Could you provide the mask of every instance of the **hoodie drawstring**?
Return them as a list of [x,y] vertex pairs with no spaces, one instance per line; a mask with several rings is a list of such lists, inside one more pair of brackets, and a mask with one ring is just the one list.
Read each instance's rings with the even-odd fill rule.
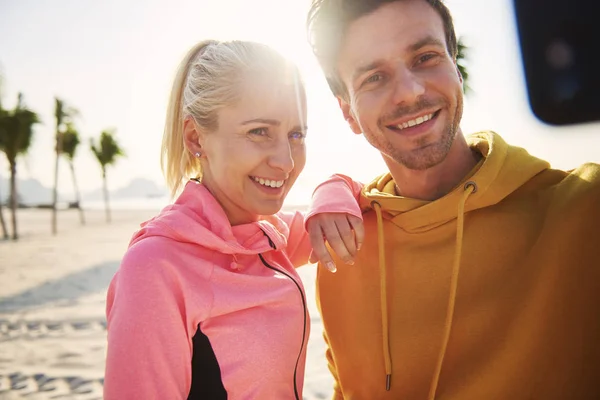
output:
[[[444,359],[450,337],[456,300],[456,296],[462,251],[462,246],[464,226],[464,211],[466,202],[469,196],[477,191],[477,184],[472,181],[467,181],[464,186],[464,191],[458,206],[456,243],[456,247],[450,283],[450,290],[443,335],[443,339],[434,374],[429,391],[428,400],[434,400],[438,385]],[[385,240],[381,205],[376,201],[372,201],[370,206],[374,209],[377,218],[378,236],[378,250],[380,281],[380,294],[384,361],[385,365],[386,379],[386,391],[391,390],[392,364],[389,343],[389,326],[387,306],[387,288],[386,273]]]
[[446,314],[446,319],[444,325],[444,329],[442,345],[438,358],[432,382],[431,382],[428,400],[434,400],[438,385],[444,359],[450,337],[456,300],[456,296],[462,251],[462,247],[464,224],[464,210],[466,202],[469,196],[477,191],[477,187],[476,183],[472,181],[467,181],[464,186],[464,190],[458,208],[457,223],[456,246],[455,255],[453,263],[452,272],[450,283],[450,291]]
[[371,202],[371,206],[376,212],[378,232],[378,253],[379,263],[380,285],[381,319],[382,318],[383,352],[385,365],[386,379],[386,391],[389,391],[391,387],[391,379],[392,371],[391,358],[389,346],[389,332],[388,323],[387,300],[386,264],[385,253],[385,241],[382,215],[381,210],[381,206],[377,201]]

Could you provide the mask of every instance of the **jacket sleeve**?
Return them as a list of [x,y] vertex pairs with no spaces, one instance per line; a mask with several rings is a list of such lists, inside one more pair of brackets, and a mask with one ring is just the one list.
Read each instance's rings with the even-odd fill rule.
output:
[[343,175],[334,175],[326,181],[317,186],[314,192],[309,211],[304,214],[299,212],[291,213],[279,213],[278,216],[286,223],[289,228],[290,232],[288,239],[287,252],[288,256],[295,267],[305,265],[308,261],[312,249],[306,226],[307,219],[319,213],[346,213],[362,219],[362,214],[358,204],[358,200],[363,185],[354,181],[350,178]]
[[313,194],[310,207],[306,216],[306,221],[316,214],[325,213],[346,213],[362,219],[362,213],[359,204],[359,200],[363,184],[358,182],[353,181],[350,177],[340,174],[336,174],[317,186]]
[[289,230],[286,252],[293,266],[298,267],[307,264],[312,249],[309,236],[305,228],[305,218],[303,213],[297,211],[292,213],[282,212],[278,214],[279,218],[288,226]]
[[177,275],[171,262],[166,261],[153,244],[145,244],[143,240],[130,249],[125,256],[119,270],[111,282],[107,297],[108,348],[107,352],[104,391],[104,400],[131,399],[187,399],[191,384],[192,332],[186,321],[186,303],[181,286],[182,279]]

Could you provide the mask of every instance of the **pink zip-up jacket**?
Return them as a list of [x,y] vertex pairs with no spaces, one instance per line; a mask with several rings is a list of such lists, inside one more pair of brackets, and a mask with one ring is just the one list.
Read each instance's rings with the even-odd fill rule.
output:
[[[203,185],[190,181],[175,203],[167,207],[156,217],[145,223],[134,236],[108,291],[107,302],[108,342],[104,388],[104,400],[132,399],[301,399],[307,343],[310,327],[304,288],[294,268],[307,263],[311,249],[303,215],[280,213],[257,222],[232,227],[218,202]],[[327,186],[313,202],[311,215],[321,212],[351,212],[360,218],[356,201],[344,182],[338,181]],[[338,199],[336,203],[355,204],[343,210],[331,209],[331,198]]]

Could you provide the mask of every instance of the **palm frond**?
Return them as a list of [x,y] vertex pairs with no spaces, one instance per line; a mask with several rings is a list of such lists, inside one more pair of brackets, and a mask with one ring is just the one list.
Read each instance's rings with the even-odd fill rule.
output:
[[61,137],[61,143],[62,147],[61,152],[66,158],[72,161],[74,159],[76,151],[80,143],[79,133],[72,123],[68,122],[66,125],[65,131],[60,133]]
[[469,93],[472,89],[469,85],[469,74],[468,70],[466,66],[468,58],[467,53],[468,55],[468,48],[465,44],[462,37],[458,39],[457,47],[458,45],[457,62],[457,66],[462,76],[463,80],[463,90],[465,94]]
[[26,153],[29,149],[32,143],[34,130],[33,129],[34,125],[40,122],[38,115],[24,106],[22,98],[22,94],[19,93],[17,104],[14,110],[2,113],[0,116],[0,150],[5,153],[10,164],[14,164],[18,155]]
[[101,133],[99,140],[97,144],[92,138],[91,143],[91,150],[102,167],[103,168],[109,165],[114,165],[119,158],[125,156],[125,153],[116,140],[114,136],[116,131],[112,130],[106,130]]

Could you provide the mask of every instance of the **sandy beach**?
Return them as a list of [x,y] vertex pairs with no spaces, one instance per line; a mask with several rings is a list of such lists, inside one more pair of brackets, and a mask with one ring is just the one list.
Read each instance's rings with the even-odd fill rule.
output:
[[[52,237],[50,229],[50,210],[19,210],[20,238],[18,242],[0,242],[0,400],[27,399],[101,399],[106,345],[106,323],[104,313],[106,289],[125,251],[130,237],[141,222],[154,215],[157,211],[113,211],[112,224],[107,224],[102,211],[86,211],[86,226],[81,226],[77,212],[73,210],[60,211],[58,220],[59,234]],[[332,381],[326,365],[322,335],[322,324],[316,309],[314,294],[315,265],[307,265],[299,270],[306,289],[312,324],[312,330],[308,346],[308,356],[303,399],[325,399],[331,396]]]

